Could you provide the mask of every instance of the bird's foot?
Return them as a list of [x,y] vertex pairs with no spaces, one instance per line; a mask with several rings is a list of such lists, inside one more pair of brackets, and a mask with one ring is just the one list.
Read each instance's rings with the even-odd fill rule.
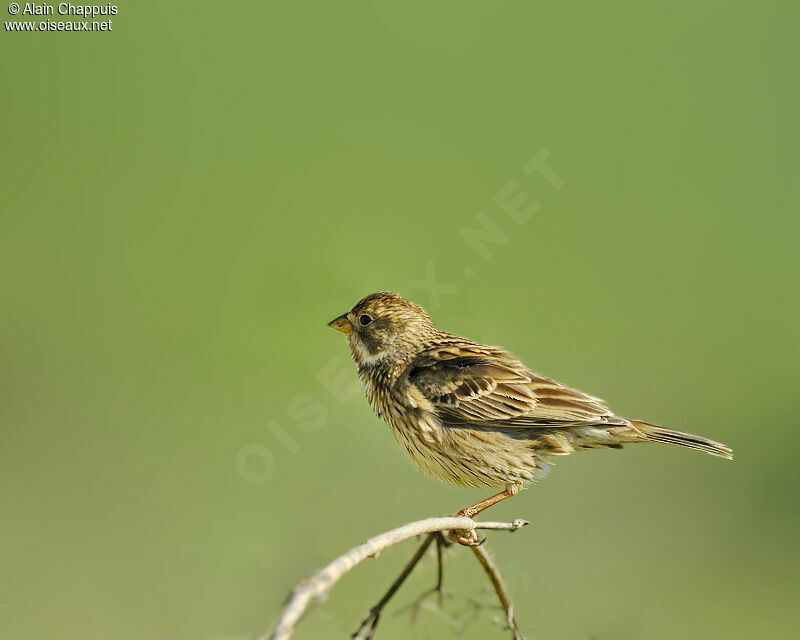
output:
[[464,531],[454,530],[450,530],[448,534],[448,539],[452,542],[456,542],[464,546],[481,546],[486,539],[480,539],[476,531],[474,530]]

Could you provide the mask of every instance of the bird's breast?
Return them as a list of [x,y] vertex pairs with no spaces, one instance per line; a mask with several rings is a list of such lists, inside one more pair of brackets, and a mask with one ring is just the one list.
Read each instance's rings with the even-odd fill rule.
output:
[[360,376],[368,399],[376,414],[389,424],[396,437],[407,450],[412,441],[420,441],[415,446],[424,444],[435,445],[440,439],[441,426],[435,415],[430,409],[429,403],[413,385],[401,382],[392,383],[387,375],[382,375],[380,371],[361,370]]

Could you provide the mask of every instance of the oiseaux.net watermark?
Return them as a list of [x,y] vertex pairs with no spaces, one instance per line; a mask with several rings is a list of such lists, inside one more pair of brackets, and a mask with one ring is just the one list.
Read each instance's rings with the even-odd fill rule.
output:
[[[263,440],[243,445],[235,455],[235,469],[241,479],[253,485],[263,485],[273,478],[278,469],[278,457],[284,452],[294,455],[300,451],[304,435],[324,428],[328,420],[330,399],[343,405],[362,393],[355,372],[355,368],[347,357],[336,357],[317,371],[316,380],[322,388],[298,392],[290,398],[284,416],[267,424]],[[467,261],[460,271],[465,281],[477,274],[477,265],[484,264],[495,254],[488,245],[502,246],[510,242],[516,230],[524,226],[543,206],[541,201],[531,196],[526,188],[540,192],[551,190],[559,191],[565,182],[549,163],[550,151],[543,147],[521,165],[496,192],[492,199],[492,207],[479,212],[473,217],[478,227],[464,226],[457,233],[466,248],[470,248],[481,261],[476,262],[467,251],[461,252]],[[433,260],[426,263],[424,279],[411,279],[408,288],[426,291],[429,297],[428,308],[434,311],[441,308],[441,295],[454,295],[460,291],[464,283],[438,281]]]
[[112,17],[119,14],[118,6],[109,3],[101,4],[73,4],[69,2],[53,3],[23,3],[11,2],[7,9],[9,15],[22,17],[28,19],[17,21],[4,21],[4,27],[6,32],[108,32],[113,31],[113,22]]
[[[465,245],[485,263],[495,255],[489,245],[504,246],[516,236],[515,230],[524,226],[542,207],[542,202],[530,196],[522,181],[536,177],[540,183],[531,182],[528,187],[540,190],[545,185],[554,190],[560,190],[565,182],[549,164],[550,150],[543,147],[521,166],[516,176],[510,177],[493,196],[493,208],[477,212],[474,217],[477,227],[463,227],[457,232]],[[409,288],[427,291],[429,298],[427,308],[431,311],[440,310],[442,294],[455,295],[461,290],[460,282],[444,282],[437,280],[435,264],[431,260],[425,264],[425,277],[409,280]],[[461,269],[462,282],[476,275],[478,268],[473,259]],[[465,251],[460,254],[466,260],[471,254]]]

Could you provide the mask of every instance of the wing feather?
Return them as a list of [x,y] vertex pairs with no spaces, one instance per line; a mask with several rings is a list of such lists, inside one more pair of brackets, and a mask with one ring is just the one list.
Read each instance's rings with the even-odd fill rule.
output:
[[407,378],[430,402],[441,420],[446,423],[528,428],[546,428],[592,424],[625,424],[624,420],[613,415],[600,399],[556,382],[530,370],[511,354],[499,348],[480,345],[461,339],[451,339],[445,345],[433,347],[420,354],[408,369]]

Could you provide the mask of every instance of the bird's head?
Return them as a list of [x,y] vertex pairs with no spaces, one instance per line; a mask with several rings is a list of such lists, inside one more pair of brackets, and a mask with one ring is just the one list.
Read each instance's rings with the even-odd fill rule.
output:
[[419,306],[402,298],[397,294],[389,292],[379,292],[368,295],[360,301],[349,311],[330,322],[329,326],[345,334],[353,357],[357,365],[364,365],[388,358],[396,358],[410,346],[420,341],[430,332],[435,330],[427,313]]

